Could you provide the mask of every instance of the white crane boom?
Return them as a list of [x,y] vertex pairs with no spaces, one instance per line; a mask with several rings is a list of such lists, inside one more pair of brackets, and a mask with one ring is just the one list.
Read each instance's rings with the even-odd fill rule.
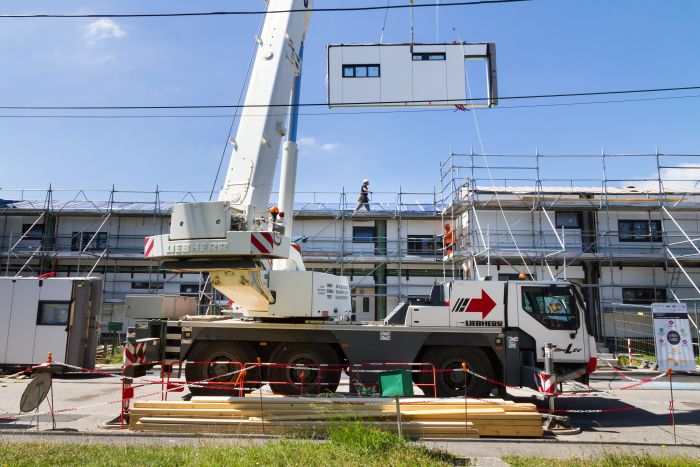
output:
[[[240,212],[246,221],[247,230],[254,230],[254,218],[267,211],[282,138],[286,135],[287,109],[289,105],[296,77],[301,73],[301,59],[299,55],[311,14],[310,10],[303,13],[280,13],[268,14],[264,23],[254,64],[234,144],[233,151],[223,187],[218,200],[227,202],[232,210]],[[312,6],[308,0],[270,0],[268,10],[303,10]]]

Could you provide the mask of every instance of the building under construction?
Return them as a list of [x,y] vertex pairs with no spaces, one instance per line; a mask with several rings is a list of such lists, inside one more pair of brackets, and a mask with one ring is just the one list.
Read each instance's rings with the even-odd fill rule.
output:
[[[502,155],[452,154],[440,167],[441,187],[433,193],[371,193],[370,210],[355,211],[357,193],[297,193],[293,239],[300,243],[307,268],[350,277],[357,320],[369,321],[381,319],[402,300],[425,298],[434,282],[451,277],[510,279],[523,275],[540,280],[566,279],[583,284],[598,337],[646,339],[652,327],[647,307],[654,301],[682,301],[688,303],[695,324],[700,293],[700,198],[698,155],[606,154],[593,155]],[[104,322],[118,318],[118,310],[127,294],[152,293],[197,295],[201,312],[211,312],[218,301],[204,275],[172,273],[160,270],[157,263],[143,259],[143,237],[168,232],[169,213],[173,203],[205,200],[208,192],[129,191],[9,190],[0,190],[1,274],[33,277],[52,271],[60,276],[101,275],[105,281]],[[454,226],[454,247],[447,252],[441,236],[446,222]],[[642,171],[648,169],[649,178],[628,178],[630,164]],[[580,179],[549,174],[581,174]]]

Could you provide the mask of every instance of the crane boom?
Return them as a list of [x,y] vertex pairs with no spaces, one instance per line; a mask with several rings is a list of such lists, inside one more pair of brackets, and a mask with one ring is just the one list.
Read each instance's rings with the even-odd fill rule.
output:
[[[262,211],[267,211],[282,138],[286,135],[286,109],[290,102],[296,76],[301,74],[301,61],[300,52],[311,15],[310,10],[303,13],[282,13],[268,14],[264,23],[245,101],[233,147],[233,151],[223,187],[218,199],[227,203],[232,211],[237,211],[245,218],[247,230],[253,230],[255,219]],[[301,10],[311,7],[309,0],[274,0],[269,3],[269,9],[282,10]]]

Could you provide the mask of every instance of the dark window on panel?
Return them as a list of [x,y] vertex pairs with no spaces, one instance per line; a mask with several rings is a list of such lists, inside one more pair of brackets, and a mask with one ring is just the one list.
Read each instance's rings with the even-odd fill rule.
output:
[[38,310],[37,321],[37,325],[68,325],[70,314],[70,302],[62,302],[40,301]]
[[25,235],[25,239],[37,240],[41,240],[44,234],[44,224],[37,224],[32,227],[32,224],[23,224],[22,229],[23,234]]
[[96,250],[104,250],[107,246],[107,232],[100,232],[95,235],[95,232],[73,232],[71,243],[71,251]]
[[407,242],[408,254],[414,254],[423,255],[427,254],[432,255],[436,254],[438,248],[438,242],[436,237],[432,235],[408,235]]
[[380,64],[359,64],[357,65],[343,65],[343,78],[373,78],[380,77]]
[[648,305],[655,302],[666,302],[667,298],[665,289],[661,288],[623,288],[622,291],[624,304],[635,304]]
[[660,220],[654,220],[650,221],[646,220],[619,220],[618,224],[619,242],[662,242],[662,228]]
[[412,56],[413,61],[442,61],[446,60],[446,53],[434,52],[428,53],[413,53]]
[[375,242],[376,238],[376,232],[375,227],[371,226],[354,226],[353,229],[353,242],[358,243],[371,243]]
[[183,295],[197,295],[199,292],[199,285],[197,284],[180,284],[180,294]]
[[570,212],[560,211],[555,213],[555,224],[557,229],[565,228],[576,229],[580,229],[582,222],[582,217],[580,212]]

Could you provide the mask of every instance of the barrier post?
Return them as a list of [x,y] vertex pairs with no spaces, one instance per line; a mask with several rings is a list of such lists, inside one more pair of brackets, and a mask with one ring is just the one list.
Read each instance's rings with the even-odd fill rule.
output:
[[465,361],[461,363],[461,364],[464,375],[464,400],[465,422],[465,439],[468,438],[468,415],[467,392],[467,379],[468,367]]
[[549,413],[547,421],[545,425],[547,429],[551,426],[554,420],[555,403],[556,385],[556,381],[554,369],[554,350],[555,346],[551,343],[546,343],[544,349],[544,361],[545,371],[543,388],[547,398],[548,399]]
[[669,379],[670,395],[671,398],[669,402],[670,419],[673,428],[674,444],[677,444],[676,433],[676,429],[674,411],[674,398],[673,394],[672,373],[672,369],[669,367],[667,371]]
[[627,365],[628,367],[632,367],[632,356],[631,343],[631,339],[629,338],[627,339],[628,357],[628,361]]

